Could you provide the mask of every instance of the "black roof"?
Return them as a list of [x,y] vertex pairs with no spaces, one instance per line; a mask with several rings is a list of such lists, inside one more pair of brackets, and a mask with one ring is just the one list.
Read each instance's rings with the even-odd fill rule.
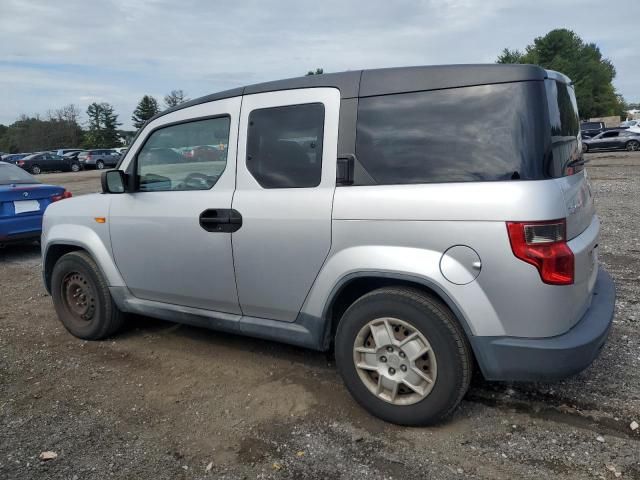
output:
[[316,87],[330,87],[339,88],[342,99],[349,98],[428,90],[488,84],[538,80],[549,78],[569,81],[565,76],[534,65],[510,64],[462,64],[454,65],[403,67],[352,71],[315,75],[272,81],[228,90],[197,98],[166,110],[153,117],[150,121],[174,111],[217,100],[244,95],[283,90]]

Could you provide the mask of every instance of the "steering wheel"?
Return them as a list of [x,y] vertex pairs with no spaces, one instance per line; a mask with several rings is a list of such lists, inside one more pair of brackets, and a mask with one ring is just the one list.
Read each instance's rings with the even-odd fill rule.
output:
[[206,175],[202,173],[195,172],[187,175],[184,179],[179,186],[180,189],[207,189],[211,187],[210,178]]

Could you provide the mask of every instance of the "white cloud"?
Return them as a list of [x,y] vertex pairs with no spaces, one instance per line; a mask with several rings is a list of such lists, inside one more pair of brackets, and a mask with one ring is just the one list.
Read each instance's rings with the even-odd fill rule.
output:
[[131,125],[129,118],[138,99],[146,92],[160,97],[171,89],[182,88],[192,97],[245,84],[304,74],[309,68],[322,67],[327,71],[419,64],[492,62],[503,47],[520,48],[555,27],[572,28],[585,39],[599,44],[604,54],[612,59],[619,73],[616,85],[629,100],[640,100],[640,53],[630,47],[633,32],[640,13],[639,2],[627,2],[624,15],[616,16],[616,22],[602,22],[596,13],[602,9],[602,0],[412,0],[309,1],[303,0],[214,2],[207,0],[60,0],[0,0],[0,123],[10,123],[21,113],[42,112],[73,101],[83,108],[94,98],[113,103],[126,127]]

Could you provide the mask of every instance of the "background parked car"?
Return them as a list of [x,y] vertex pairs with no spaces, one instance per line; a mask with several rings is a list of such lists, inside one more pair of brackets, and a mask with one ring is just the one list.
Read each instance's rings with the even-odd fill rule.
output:
[[120,155],[115,150],[109,149],[95,149],[91,150],[82,151],[78,156],[78,160],[84,168],[89,168],[102,169],[106,167],[115,167],[120,159]]
[[601,133],[591,138],[582,140],[583,152],[598,150],[621,150],[636,151],[640,150],[640,133],[620,129],[618,130],[609,130]]
[[14,164],[19,160],[20,160],[31,154],[32,153],[20,153],[18,154],[8,154],[1,157],[1,161]]
[[48,152],[39,152],[27,156],[17,161],[16,165],[29,172],[36,175],[46,171],[72,171],[76,172],[80,170],[80,164],[74,160],[70,160]]
[[605,126],[604,122],[582,122],[580,125],[580,132],[582,138],[590,138],[595,136],[601,133],[605,130]]
[[620,128],[625,128],[636,127],[640,126],[640,120],[629,120],[625,121],[620,124]]
[[83,152],[83,150],[79,150],[75,151],[69,152],[63,155],[63,157],[64,159],[77,161],[79,154]]
[[73,196],[61,186],[41,184],[28,173],[14,165],[4,162],[0,162],[0,245],[10,242],[39,239],[42,227],[42,215],[50,203]]
[[66,149],[61,149],[53,150],[50,152],[63,157],[68,153],[77,152],[79,152],[83,151],[83,149],[73,148],[68,148]]

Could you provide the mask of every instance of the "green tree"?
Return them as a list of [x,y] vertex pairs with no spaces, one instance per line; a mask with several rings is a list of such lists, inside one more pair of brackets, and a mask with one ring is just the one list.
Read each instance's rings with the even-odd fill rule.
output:
[[110,148],[120,144],[120,140],[117,128],[120,124],[118,121],[118,116],[115,112],[113,106],[107,103],[97,103],[93,102],[87,109],[88,123],[88,130],[85,135],[84,144],[86,148]]
[[565,29],[556,29],[541,37],[536,38],[532,44],[527,46],[524,53],[517,50],[504,49],[497,59],[497,63],[523,63],[540,65],[544,68],[559,71],[569,76],[574,83],[579,110],[582,117],[587,118],[614,115],[619,115],[623,108],[624,103],[616,92],[612,82],[616,74],[615,68],[610,60],[603,57],[597,45],[593,43],[585,43],[575,32]]
[[22,116],[8,127],[0,128],[0,151],[19,152],[31,152],[64,147],[77,147],[82,144],[83,132],[79,122],[80,113],[76,105],[68,105],[59,109],[48,112],[44,119],[37,115],[33,117]]
[[189,100],[185,95],[184,91],[180,89],[176,90],[173,90],[168,94],[164,96],[164,101],[166,108],[170,108],[176,106]]
[[139,129],[151,118],[160,112],[158,103],[156,99],[152,96],[148,95],[144,95],[138,104],[132,115],[132,120],[135,127]]
[[319,75],[324,73],[323,70],[323,68],[316,68],[316,70],[315,71],[311,70],[307,72],[305,76]]

